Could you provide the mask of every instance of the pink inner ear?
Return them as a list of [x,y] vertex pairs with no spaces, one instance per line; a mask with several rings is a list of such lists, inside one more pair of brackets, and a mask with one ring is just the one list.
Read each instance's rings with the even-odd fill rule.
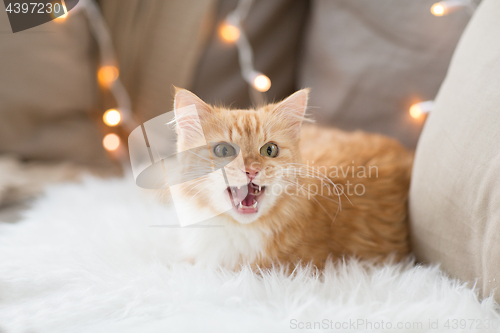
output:
[[206,142],[201,123],[199,113],[195,107],[192,103],[191,105],[181,108],[177,108],[174,110],[175,114],[176,124],[178,131],[180,141],[185,144],[192,146],[203,144]]
[[293,94],[277,105],[276,112],[279,112],[281,117],[290,124],[292,130],[296,131],[297,135],[304,117],[307,106],[308,96],[309,89],[302,89]]
[[199,113],[202,111],[209,112],[211,108],[192,92],[183,89],[178,91],[175,96],[174,109],[178,109],[193,105],[195,106]]
[[210,107],[195,95],[187,90],[181,90],[176,93],[174,104],[174,109],[180,142],[189,146],[196,146],[202,144],[206,144],[206,140],[203,131],[201,123],[201,119],[204,113],[209,112]]

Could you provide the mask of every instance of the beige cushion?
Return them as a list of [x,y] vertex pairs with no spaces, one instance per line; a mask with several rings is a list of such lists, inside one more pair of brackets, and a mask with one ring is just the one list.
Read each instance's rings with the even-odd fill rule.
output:
[[69,160],[79,163],[103,167],[107,167],[110,162],[101,144],[102,134],[89,114],[98,104],[98,92],[96,84],[96,49],[88,28],[85,16],[81,13],[71,12],[68,18],[62,25],[53,21],[28,30],[13,34],[11,30],[6,12],[2,10],[0,14],[0,74],[0,153],[12,153],[23,159],[33,159],[51,161]]
[[484,0],[470,22],[456,50],[449,71],[436,100],[436,105],[427,122],[417,148],[410,195],[411,233],[415,253],[418,259],[426,262],[442,264],[442,268],[454,276],[472,283],[477,279],[483,295],[487,296],[496,288],[496,300],[500,301],[500,236],[500,21],[500,2],[496,0]]
[[429,11],[435,0],[403,1],[399,0],[313,0],[310,24],[306,36],[303,60],[300,71],[300,86],[312,87],[309,104],[316,119],[323,124],[330,124],[345,129],[360,129],[382,133],[395,137],[411,148],[415,147],[422,124],[409,116],[408,110],[413,103],[434,99],[444,77],[455,46],[470,17],[468,11],[462,10],[443,17],[434,17]]

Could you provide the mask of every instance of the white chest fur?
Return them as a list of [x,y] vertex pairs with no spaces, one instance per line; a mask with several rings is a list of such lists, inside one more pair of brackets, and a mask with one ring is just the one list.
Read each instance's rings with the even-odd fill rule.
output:
[[[240,264],[254,261],[258,257],[263,254],[264,249],[267,237],[265,232],[249,225],[237,225],[231,224],[223,217],[219,217],[209,225],[198,224],[191,228],[183,229],[181,233],[181,243],[185,257],[189,260],[194,260],[195,265],[200,265],[206,267],[216,267],[220,266],[232,269],[237,268]],[[219,226],[212,226],[216,224]]]

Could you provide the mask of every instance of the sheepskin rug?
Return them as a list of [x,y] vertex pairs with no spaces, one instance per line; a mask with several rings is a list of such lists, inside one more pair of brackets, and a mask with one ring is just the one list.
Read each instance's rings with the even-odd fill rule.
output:
[[80,184],[64,184],[51,187],[25,214],[22,221],[14,224],[0,223],[0,332],[291,332],[303,330],[313,332],[332,331],[421,332],[463,331],[493,332],[499,330],[500,320],[497,304],[490,298],[480,301],[471,287],[449,278],[436,267],[415,266],[411,263],[375,267],[367,263],[351,261],[332,264],[320,275],[305,267],[292,277],[281,274],[279,269],[258,276],[245,267],[237,273],[221,270],[205,270],[179,261],[179,247],[176,240],[178,232],[189,232],[189,228],[152,227],[151,225],[172,224],[172,211],[148,198],[128,179],[100,180],[88,177]]

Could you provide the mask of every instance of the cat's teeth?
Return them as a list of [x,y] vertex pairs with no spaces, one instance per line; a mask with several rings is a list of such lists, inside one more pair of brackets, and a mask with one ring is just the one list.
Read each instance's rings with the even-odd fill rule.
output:
[[236,208],[240,209],[245,208],[256,208],[258,204],[258,200],[257,202],[254,198],[254,203],[250,206],[246,206],[242,204],[242,202],[239,203]]
[[237,186],[237,189],[240,190],[241,188],[241,186]]
[[261,186],[260,185],[256,185],[258,186],[258,189],[254,189],[254,194],[256,195],[260,193],[261,191]]

